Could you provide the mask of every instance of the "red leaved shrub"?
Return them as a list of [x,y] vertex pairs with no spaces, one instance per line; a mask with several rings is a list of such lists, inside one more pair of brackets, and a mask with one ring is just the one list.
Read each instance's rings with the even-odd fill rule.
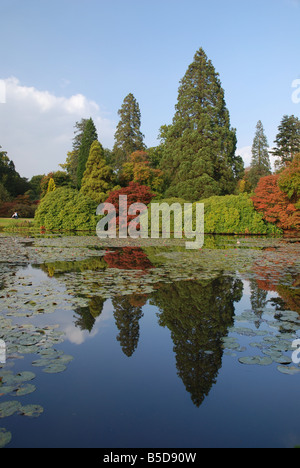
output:
[[294,229],[299,230],[300,228],[300,214],[296,207],[284,192],[280,190],[278,183],[281,174],[272,175],[261,178],[255,191],[255,194],[252,198],[255,209],[263,214],[265,221],[276,224],[277,227],[284,230]]

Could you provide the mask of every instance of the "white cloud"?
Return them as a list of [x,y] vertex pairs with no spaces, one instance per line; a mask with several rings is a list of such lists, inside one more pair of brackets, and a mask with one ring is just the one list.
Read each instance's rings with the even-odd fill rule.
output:
[[22,86],[17,78],[13,77],[0,81],[5,88],[5,102],[0,104],[0,145],[8,154],[9,158],[13,160],[17,170],[22,176],[30,178],[34,175],[46,173],[59,169],[59,164],[64,163],[68,152],[72,149],[72,140],[74,136],[74,123],[84,118],[92,117],[97,128],[99,139],[104,147],[112,147],[116,124],[103,115],[97,103],[89,100],[81,94],[74,95],[70,97],[59,97],[48,91],[41,91],[33,87]]
[[252,146],[245,146],[247,147],[238,148],[236,152],[236,155],[238,155],[242,157],[244,161],[245,167],[245,168],[249,167],[251,162],[252,156]]

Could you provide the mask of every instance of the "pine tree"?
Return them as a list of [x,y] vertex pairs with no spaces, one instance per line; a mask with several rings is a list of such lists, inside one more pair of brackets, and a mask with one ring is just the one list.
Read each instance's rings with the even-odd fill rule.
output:
[[144,136],[140,131],[141,123],[141,115],[139,105],[134,96],[130,93],[125,98],[121,108],[118,112],[120,119],[115,134],[115,143],[113,149],[114,161],[115,167],[119,170],[126,161],[129,155],[136,151],[141,151],[145,149],[145,146],[143,142]]
[[99,204],[105,201],[109,193],[113,188],[113,183],[114,177],[112,168],[106,164],[105,156],[103,147],[98,141],[94,141],[91,146],[89,156],[84,174],[82,179],[81,192]]
[[285,115],[282,120],[278,128],[278,133],[275,140],[276,147],[272,151],[273,155],[278,158],[275,163],[276,167],[280,168],[288,165],[292,161],[296,154],[300,152],[300,120],[293,115],[291,116]]
[[193,62],[180,82],[176,112],[171,125],[162,127],[160,135],[163,146],[163,154],[161,166],[165,171],[170,185],[166,196],[178,196],[187,200],[196,201],[208,196],[232,193],[236,186],[235,170],[240,164],[235,155],[236,147],[236,136],[235,129],[231,129],[229,113],[226,107],[223,90],[219,78],[211,62],[202,48],[195,54]]
[[77,187],[77,172],[78,162],[79,150],[84,132],[85,126],[88,120],[86,119],[81,119],[81,121],[76,122],[74,128],[75,128],[73,141],[72,150],[67,153],[67,158],[65,163],[60,165],[68,174],[70,177],[74,186]]
[[84,131],[82,137],[79,149],[78,157],[77,178],[77,186],[80,190],[82,180],[86,167],[87,161],[89,157],[90,149],[93,142],[98,139],[97,130],[91,117],[86,123],[84,127]]
[[252,153],[251,168],[249,172],[249,181],[251,185],[252,189],[255,189],[261,177],[264,177],[271,174],[271,166],[269,154],[268,149],[268,143],[266,135],[265,135],[263,126],[261,121],[259,120],[256,127],[256,131],[252,147]]

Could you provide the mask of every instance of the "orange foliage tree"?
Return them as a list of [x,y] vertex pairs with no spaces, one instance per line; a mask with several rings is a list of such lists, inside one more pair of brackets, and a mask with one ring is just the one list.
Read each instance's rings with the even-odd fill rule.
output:
[[255,209],[263,214],[265,221],[276,224],[277,227],[284,230],[300,230],[300,214],[294,203],[292,203],[287,194],[280,189],[279,184],[279,180],[282,176],[282,173],[261,178],[255,191],[255,195],[252,198]]
[[145,185],[149,187],[156,192],[161,192],[163,187],[164,181],[163,172],[159,169],[154,169],[149,162],[149,158],[147,153],[143,151],[134,151],[129,157],[127,162],[123,164],[122,170],[120,178],[122,182],[127,184],[132,181],[141,185]]

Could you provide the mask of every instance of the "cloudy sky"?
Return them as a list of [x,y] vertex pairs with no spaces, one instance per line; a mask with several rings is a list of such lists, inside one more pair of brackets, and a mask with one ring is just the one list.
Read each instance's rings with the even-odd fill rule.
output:
[[299,57],[300,35],[300,2],[296,0],[67,0],[0,0],[1,51],[0,86],[0,144],[14,162],[21,175],[30,178],[34,175],[57,170],[71,148],[75,122],[91,116],[96,124],[100,141],[105,147],[112,148],[115,129],[118,122],[118,111],[127,93],[133,93],[141,107],[142,127],[147,147],[156,145],[160,126],[172,122],[179,83],[198,48],[203,47],[220,76],[233,127],[237,129],[238,151],[248,165],[251,157],[251,147],[257,122],[261,119],[271,148],[283,115],[299,115],[300,102],[292,96],[300,97],[300,70]]

